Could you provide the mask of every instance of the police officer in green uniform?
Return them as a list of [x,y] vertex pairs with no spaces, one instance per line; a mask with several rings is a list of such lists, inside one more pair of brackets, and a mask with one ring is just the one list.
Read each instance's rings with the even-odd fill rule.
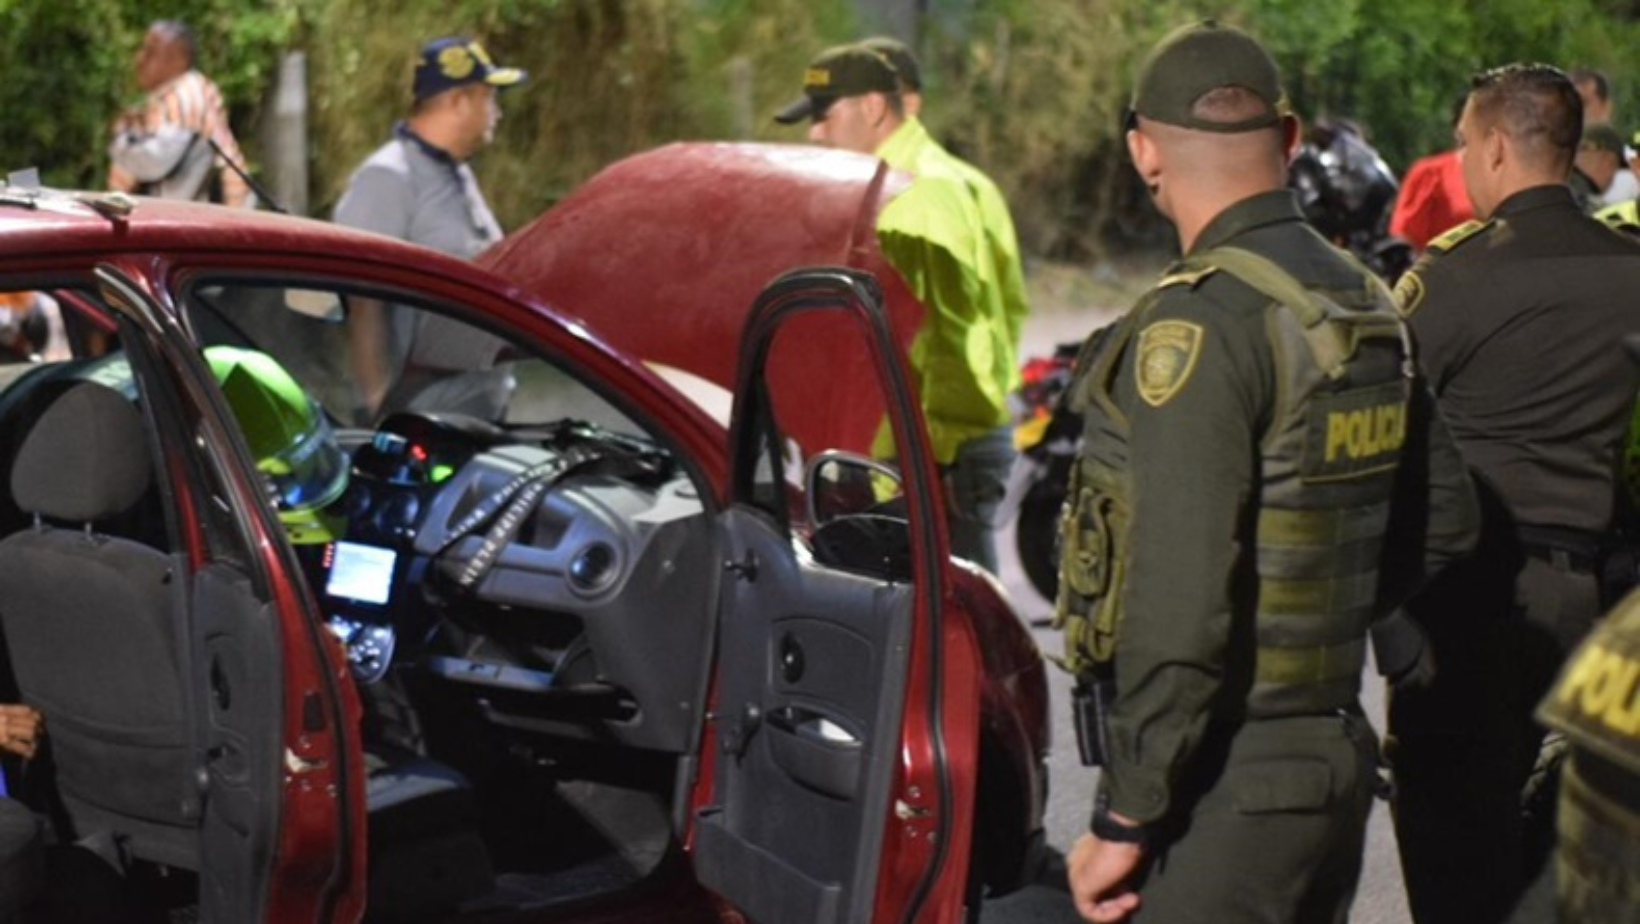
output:
[[1411,910],[1418,923],[1501,921],[1541,868],[1553,836],[1547,810],[1554,802],[1530,798],[1543,733],[1531,717],[1568,652],[1584,637],[1602,611],[1599,572],[1618,493],[1618,450],[1640,381],[1621,340],[1640,330],[1640,244],[1582,213],[1567,182],[1580,136],[1581,104],[1573,84],[1557,69],[1542,65],[1512,65],[1476,75],[1457,130],[1466,186],[1481,221],[1452,230],[1398,283],[1397,294],[1442,413],[1480,487],[1484,535],[1477,555],[1443,575],[1408,607],[1429,630],[1439,674],[1430,689],[1391,697],[1388,749],[1396,777],[1395,821]]
[[1285,182],[1285,166],[1300,137],[1271,57],[1245,33],[1207,21],[1175,31],[1153,50],[1140,71],[1126,139],[1136,167],[1162,213],[1177,227],[1184,255],[1112,332],[1085,346],[1074,393],[1086,430],[1066,509],[1057,618],[1066,630],[1065,665],[1078,675],[1078,726],[1086,757],[1102,765],[1091,828],[1068,856],[1068,880],[1079,912],[1089,921],[1343,921],[1358,880],[1378,746],[1357,702],[1369,624],[1432,569],[1468,551],[1476,525],[1473,489],[1411,361],[1409,343],[1386,290],[1357,262],[1335,250],[1306,224]]
[[1540,720],[1569,739],[1571,750],[1560,789],[1558,818],[1559,844],[1556,873],[1560,922],[1567,924],[1630,924],[1640,908],[1640,593],[1631,594],[1602,621],[1570,659],[1565,672],[1539,708]]

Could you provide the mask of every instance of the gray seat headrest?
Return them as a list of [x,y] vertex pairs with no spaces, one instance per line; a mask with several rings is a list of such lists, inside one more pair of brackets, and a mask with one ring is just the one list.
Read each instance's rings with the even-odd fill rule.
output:
[[87,522],[109,518],[130,509],[142,496],[152,476],[152,463],[144,424],[133,403],[108,387],[90,382],[74,386],[52,403],[31,428],[15,459],[10,483],[15,502],[23,511],[70,522]]

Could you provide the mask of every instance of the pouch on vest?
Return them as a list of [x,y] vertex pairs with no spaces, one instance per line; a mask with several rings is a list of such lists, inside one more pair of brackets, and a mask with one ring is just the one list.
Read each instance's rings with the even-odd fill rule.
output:
[[1127,505],[1074,473],[1061,520],[1061,581],[1054,613],[1055,627],[1063,630],[1065,640],[1064,669],[1076,675],[1083,675],[1114,658],[1119,592],[1126,563],[1118,553],[1120,538],[1126,530],[1128,515]]
[[[1058,665],[1081,680],[1097,672],[1112,675],[1119,608],[1119,599],[1125,568],[1121,549],[1129,517],[1126,502],[1087,471],[1083,460],[1072,467],[1059,526],[1060,578],[1051,624],[1063,634],[1063,654]],[[1076,374],[1066,395],[1071,411],[1081,416],[1098,412],[1090,405],[1089,389],[1109,376],[1145,312],[1146,300],[1120,321],[1095,333],[1079,352]],[[1084,444],[1079,453],[1085,457],[1096,448]]]

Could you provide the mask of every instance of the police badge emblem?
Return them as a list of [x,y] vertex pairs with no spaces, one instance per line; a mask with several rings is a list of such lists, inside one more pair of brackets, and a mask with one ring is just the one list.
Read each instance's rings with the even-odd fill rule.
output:
[[1151,324],[1140,333],[1135,368],[1138,393],[1144,401],[1154,407],[1160,407],[1177,394],[1194,370],[1202,342],[1203,329],[1198,325],[1184,321],[1166,320]]
[[1397,309],[1402,318],[1410,318],[1421,304],[1426,292],[1424,284],[1417,273],[1409,270],[1401,276],[1395,286],[1393,293]]

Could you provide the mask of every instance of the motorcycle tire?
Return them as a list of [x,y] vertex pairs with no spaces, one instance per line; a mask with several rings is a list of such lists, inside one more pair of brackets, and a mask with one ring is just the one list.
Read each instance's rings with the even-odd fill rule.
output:
[[1015,547],[1022,567],[1031,585],[1046,600],[1053,601],[1057,595],[1058,577],[1058,522],[1066,491],[1066,478],[1054,466],[1046,476],[1032,485],[1021,502],[1015,526]]

